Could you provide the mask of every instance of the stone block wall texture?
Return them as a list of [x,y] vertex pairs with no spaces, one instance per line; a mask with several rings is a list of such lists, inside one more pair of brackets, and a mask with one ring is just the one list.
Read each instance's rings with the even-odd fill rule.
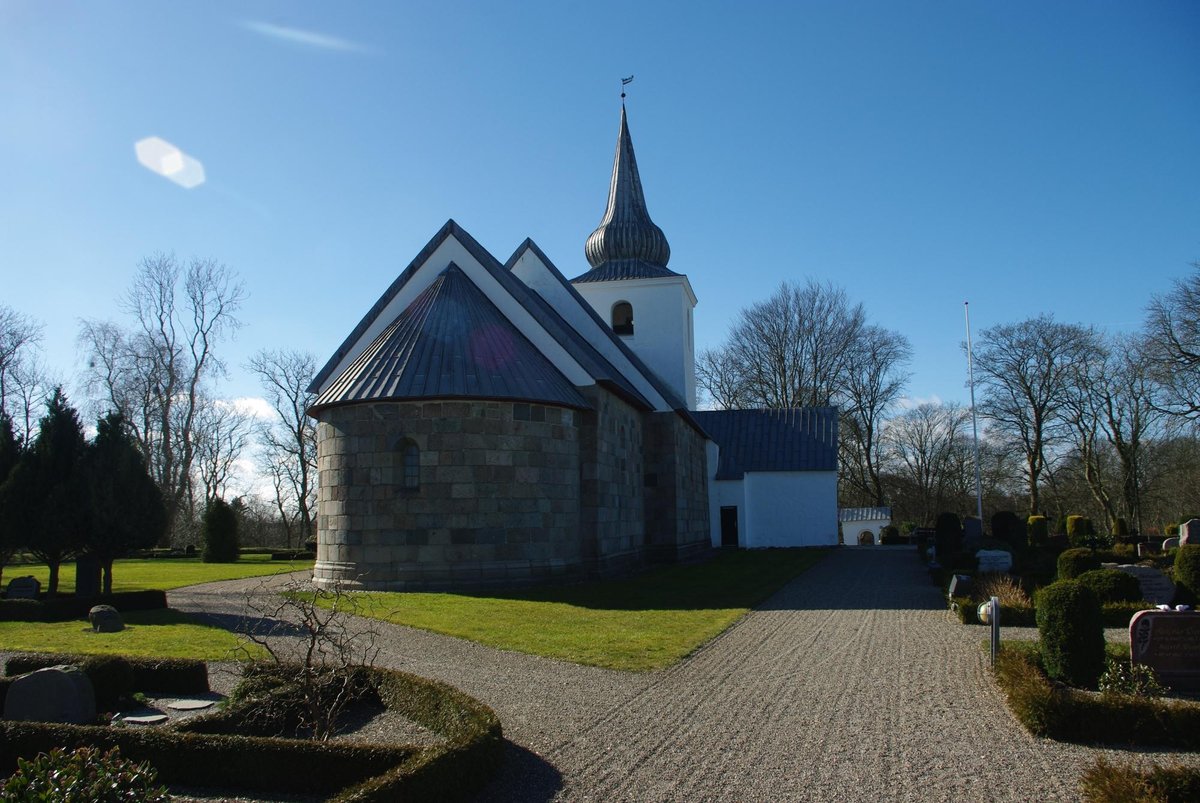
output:
[[[577,411],[553,406],[504,402],[448,400],[357,404],[326,409],[318,413],[318,554],[313,577],[317,584],[397,590],[471,585],[539,579],[570,571],[585,560],[580,534],[580,430]],[[407,441],[416,445],[420,455],[420,481],[417,488],[404,487],[403,447]]]
[[707,470],[706,439],[677,414],[662,412],[645,414],[646,445],[645,484],[645,526],[649,557],[654,560],[685,559],[699,555],[711,548]]
[[581,496],[581,531],[584,553],[594,571],[608,573],[642,561],[645,541],[643,476],[644,458],[642,414],[614,394],[597,385],[580,390],[594,409],[580,412]]

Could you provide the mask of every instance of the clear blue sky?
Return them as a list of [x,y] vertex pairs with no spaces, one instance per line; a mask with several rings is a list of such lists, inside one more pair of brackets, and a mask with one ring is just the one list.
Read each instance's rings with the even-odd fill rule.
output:
[[[619,113],[619,78],[633,73],[628,112],[650,210],[672,245],[671,268],[689,275],[698,299],[696,345],[718,345],[737,310],[770,294],[782,280],[830,280],[864,303],[872,320],[907,334],[915,350],[910,396],[965,400],[962,301],[970,299],[974,330],[1044,312],[1116,330],[1136,328],[1147,300],[1200,259],[1200,2],[637,2],[77,3],[0,0],[0,300],[46,323],[45,357],[65,377],[74,374],[78,319],[118,317],[117,300],[142,257],[158,251],[215,258],[239,272],[250,294],[237,340],[222,351],[232,371],[224,396],[256,396],[257,386],[239,367],[257,348],[299,347],[325,360],[390,282],[448,217],[453,217],[501,260],[530,235],[569,277],[584,270],[583,244],[603,212]],[[169,140],[203,164],[208,181],[187,190],[140,166],[133,143],[152,135]]]

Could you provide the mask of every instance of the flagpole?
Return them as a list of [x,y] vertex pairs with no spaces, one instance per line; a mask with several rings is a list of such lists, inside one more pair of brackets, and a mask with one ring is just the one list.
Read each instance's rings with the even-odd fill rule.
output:
[[980,458],[973,372],[972,348],[969,315],[969,302],[964,301],[964,309],[967,343],[967,354],[973,435],[977,505],[977,514],[982,528],[983,524]]

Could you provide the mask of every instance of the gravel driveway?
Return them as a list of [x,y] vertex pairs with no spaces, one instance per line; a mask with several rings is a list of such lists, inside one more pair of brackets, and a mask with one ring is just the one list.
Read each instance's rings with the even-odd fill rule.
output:
[[[910,548],[840,548],[688,659],[666,671],[634,674],[571,665],[387,624],[381,664],[444,680],[483,700],[497,711],[511,745],[504,770],[479,799],[483,801],[911,801],[991,801],[1077,800],[1079,775],[1100,755],[1117,761],[1177,761],[1200,767],[1200,755],[1099,750],[1033,738],[1011,716],[989,675],[982,646],[985,630],[952,622]],[[247,581],[230,581],[171,592],[171,606],[232,617]]]

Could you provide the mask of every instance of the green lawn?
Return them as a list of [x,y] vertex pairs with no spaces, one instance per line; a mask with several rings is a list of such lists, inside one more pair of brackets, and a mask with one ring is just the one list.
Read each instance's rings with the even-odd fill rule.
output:
[[[83,654],[116,654],[141,657],[190,658],[205,660],[231,660],[247,656],[236,652],[242,641],[235,635],[219,628],[199,624],[183,613],[170,609],[129,612],[121,614],[127,628],[119,633],[93,633],[85,620],[50,623],[0,622],[0,643],[4,650]],[[252,645],[250,656],[255,657],[262,655],[262,649]]]
[[[113,592],[153,589],[168,590],[185,586],[215,581],[278,574],[312,567],[312,561],[271,561],[268,555],[244,555],[235,563],[204,563],[198,558],[121,559],[113,563]],[[5,565],[3,575],[4,585],[14,577],[32,575],[40,581],[44,591],[48,582],[48,568],[43,564]],[[59,592],[68,593],[74,591],[75,563],[71,561],[63,564],[60,570]]]
[[669,567],[626,579],[472,594],[363,592],[355,595],[362,615],[471,640],[488,645],[588,665],[631,671],[649,671],[672,665],[726,629],[754,606],[826,555],[827,550],[772,550],[724,552],[706,563]]

